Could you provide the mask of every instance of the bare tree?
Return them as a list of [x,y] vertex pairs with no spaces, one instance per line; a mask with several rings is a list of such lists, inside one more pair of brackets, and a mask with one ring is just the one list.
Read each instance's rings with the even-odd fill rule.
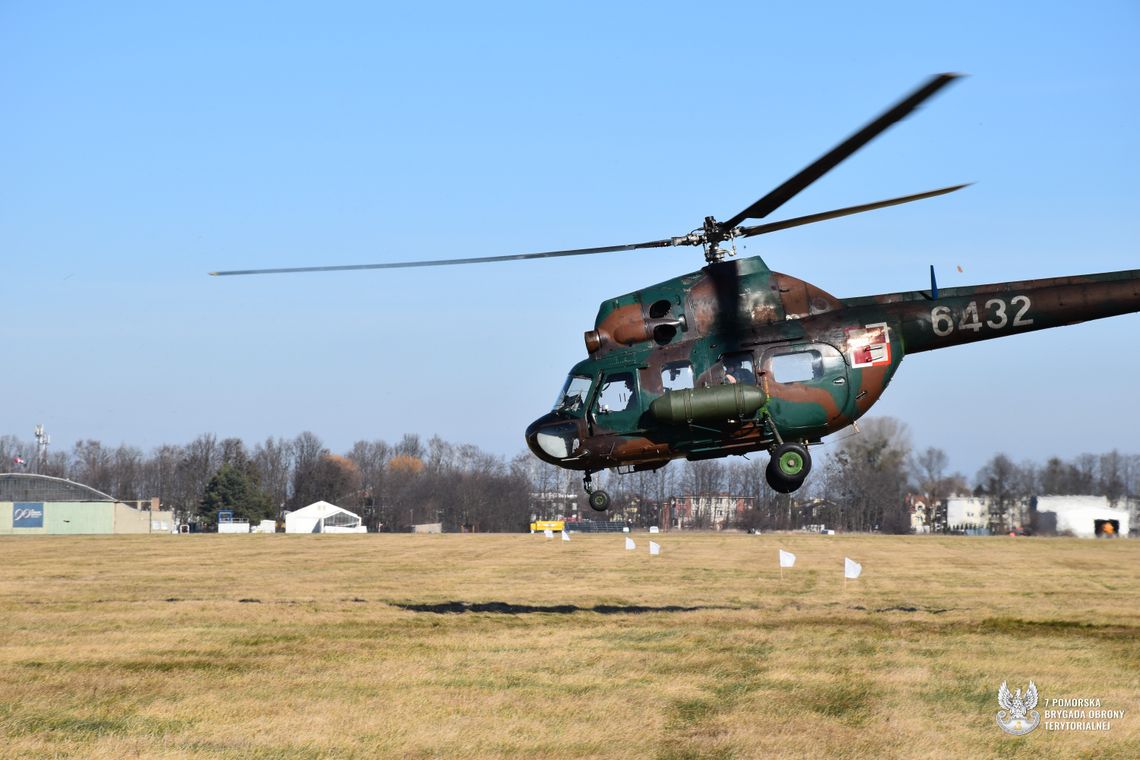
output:
[[112,467],[112,454],[99,441],[90,439],[77,442],[74,446],[72,456],[73,465],[72,469],[76,480],[104,493],[110,494],[114,487]]
[[221,452],[214,434],[206,433],[199,436],[184,447],[182,458],[179,463],[175,487],[172,492],[171,507],[178,514],[187,518],[197,512],[207,484],[221,466]]
[[387,463],[391,454],[388,444],[381,440],[371,442],[357,441],[347,455],[355,464],[360,474],[361,482],[360,500],[358,505],[361,509],[364,522],[370,531],[377,531],[384,521],[381,506],[384,493],[384,483]]
[[908,484],[906,464],[910,455],[910,436],[905,423],[890,417],[863,419],[860,432],[841,441],[838,448],[825,469],[822,497],[834,505],[838,525],[847,530],[864,531],[876,529],[886,532],[910,532],[910,519],[905,500]]
[[423,522],[427,522],[421,496],[424,492],[422,478],[425,467],[422,459],[408,454],[397,454],[389,459],[385,481],[384,508],[388,516],[388,526],[394,530],[399,526],[410,526]]
[[1003,453],[999,453],[980,469],[977,476],[978,491],[989,498],[989,527],[992,532],[1004,532],[1008,526],[1010,513],[1018,517],[1018,510],[1027,494],[1023,493],[1024,479],[1018,467]]
[[685,462],[681,483],[681,487],[686,493],[696,495],[707,495],[720,493],[724,490],[726,481],[724,467],[719,460],[713,459],[693,461]]
[[1115,449],[1109,453],[1100,455],[1098,465],[1098,493],[1105,496],[1111,504],[1115,505],[1120,499],[1126,495],[1126,486],[1127,466],[1126,459]]
[[149,494],[145,493],[144,462],[143,452],[139,448],[121,444],[111,456],[111,493],[120,499],[135,500],[149,498]]
[[426,455],[418,434],[404,434],[400,442],[395,445],[394,450],[394,455],[398,456],[403,455],[423,460]]
[[154,449],[149,457],[143,462],[142,469],[145,494],[149,496],[159,498],[161,505],[168,508],[177,487],[178,469],[179,463],[183,457],[182,447],[164,444]]
[[287,500],[289,507],[295,510],[321,499],[321,493],[317,482],[321,459],[328,451],[318,437],[310,431],[305,431],[294,438],[293,445],[294,462],[291,493]]
[[1075,458],[1073,464],[1075,479],[1070,493],[1077,494],[1095,494],[1098,478],[1098,459],[1094,454],[1084,453]]
[[1134,499],[1140,499],[1140,454],[1124,456],[1123,459],[1122,478],[1125,484],[1125,492],[1128,497]]
[[45,460],[40,465],[39,474],[55,477],[64,478],[69,477],[70,458],[67,452],[58,450],[49,452]]
[[361,487],[361,478],[359,469],[350,458],[325,452],[321,457],[312,475],[312,482],[307,484],[310,491],[323,500],[339,504],[358,500]]
[[293,443],[287,439],[270,437],[255,446],[252,457],[252,464],[261,488],[268,496],[272,504],[278,512],[285,506],[288,497],[291,478],[293,455]]
[[949,495],[950,482],[946,474],[950,459],[941,448],[928,447],[912,459],[911,468],[917,486],[926,498],[927,507],[926,522],[932,528],[945,525],[945,517],[942,505]]

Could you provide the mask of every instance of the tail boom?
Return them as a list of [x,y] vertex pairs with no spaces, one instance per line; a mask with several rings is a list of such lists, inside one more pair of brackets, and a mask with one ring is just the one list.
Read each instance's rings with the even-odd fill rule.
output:
[[897,293],[845,301],[848,306],[868,307],[873,304],[889,314],[888,320],[900,329],[905,353],[909,354],[1008,335],[1060,326],[1140,311],[1140,269],[1117,272],[992,284],[973,287],[943,288],[934,293],[921,291]]

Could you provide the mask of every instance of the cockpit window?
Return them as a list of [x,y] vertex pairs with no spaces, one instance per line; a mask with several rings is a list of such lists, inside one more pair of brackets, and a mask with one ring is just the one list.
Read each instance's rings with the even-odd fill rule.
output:
[[597,411],[601,413],[612,413],[621,412],[633,407],[636,397],[634,378],[632,372],[617,372],[605,376],[598,394],[596,405]]
[[588,376],[570,375],[563,387],[554,406],[554,410],[570,413],[576,416],[581,416],[592,382],[592,378]]
[[694,380],[691,362],[682,360],[665,364],[662,370],[661,377],[663,389],[668,391],[694,388]]

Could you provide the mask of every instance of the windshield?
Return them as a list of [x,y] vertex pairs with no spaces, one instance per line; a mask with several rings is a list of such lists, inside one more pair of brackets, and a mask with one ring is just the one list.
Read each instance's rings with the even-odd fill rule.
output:
[[554,405],[554,410],[569,413],[580,417],[592,383],[592,377],[571,374],[568,378]]

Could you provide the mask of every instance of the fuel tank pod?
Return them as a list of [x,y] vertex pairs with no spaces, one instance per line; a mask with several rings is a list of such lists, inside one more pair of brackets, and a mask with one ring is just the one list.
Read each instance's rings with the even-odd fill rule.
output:
[[650,404],[649,411],[656,420],[665,424],[684,424],[696,422],[710,423],[751,417],[763,406],[768,396],[758,387],[750,384],[736,383],[711,387],[670,391]]

